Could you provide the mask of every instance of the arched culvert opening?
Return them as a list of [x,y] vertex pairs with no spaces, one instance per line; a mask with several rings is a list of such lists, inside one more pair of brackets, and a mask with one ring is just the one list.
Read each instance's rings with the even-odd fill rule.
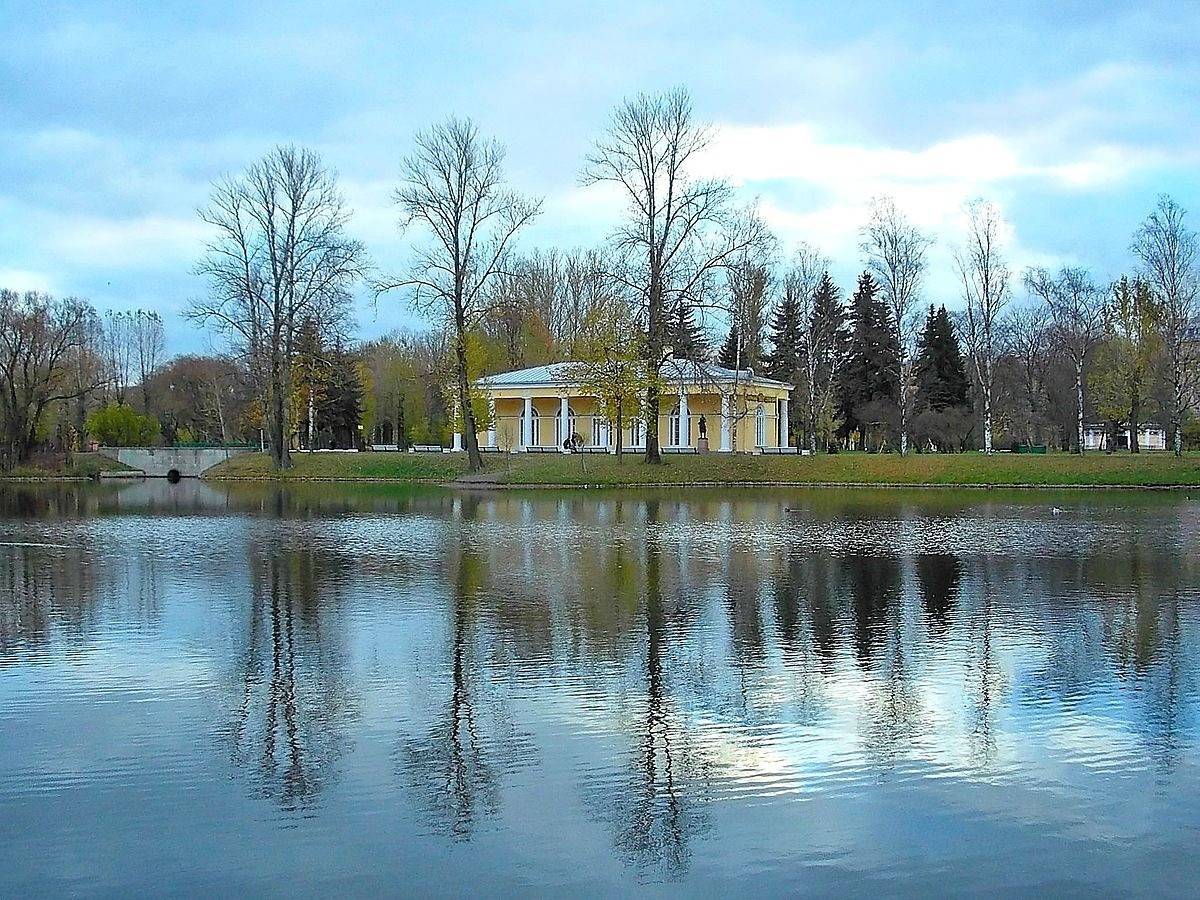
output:
[[181,473],[176,469],[170,469],[166,476],[169,483],[174,484],[178,483],[181,478]]

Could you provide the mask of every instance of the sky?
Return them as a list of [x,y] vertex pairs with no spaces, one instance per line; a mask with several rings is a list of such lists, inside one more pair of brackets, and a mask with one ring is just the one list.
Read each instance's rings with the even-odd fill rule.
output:
[[[862,265],[857,236],[872,196],[887,193],[934,239],[924,300],[960,306],[952,261],[966,202],[978,196],[998,203],[1007,221],[1007,249],[1011,267],[1085,265],[1103,280],[1132,269],[1129,237],[1162,192],[1200,215],[1200,2],[814,3],[758,2],[391,3],[65,3],[0,0],[0,286],[88,297],[100,309],[155,308],[167,319],[169,352],[205,352],[219,345],[181,314],[206,286],[193,272],[207,232],[196,215],[218,176],[239,172],[280,142],[311,146],[336,172],[354,215],[351,226],[382,273],[401,269],[414,236],[400,233],[391,194],[414,132],[451,114],[470,117],[508,148],[507,173],[515,189],[544,199],[544,211],[521,246],[591,246],[603,241],[623,211],[620,199],[604,186],[582,187],[579,169],[615,105],[629,95],[684,85],[690,90],[698,117],[715,128],[697,173],[729,178],[745,202],[756,202],[786,252],[802,240],[831,256],[834,276],[848,290]],[[357,317],[363,337],[418,323],[402,296],[386,296],[375,307],[362,296]]]

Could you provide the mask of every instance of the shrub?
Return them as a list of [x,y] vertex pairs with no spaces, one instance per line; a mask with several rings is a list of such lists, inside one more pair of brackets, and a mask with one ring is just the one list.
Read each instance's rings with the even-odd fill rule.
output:
[[101,445],[121,447],[148,446],[156,441],[160,433],[159,422],[153,417],[139,414],[126,405],[120,404],[110,404],[92,413],[87,419],[86,424],[88,434]]

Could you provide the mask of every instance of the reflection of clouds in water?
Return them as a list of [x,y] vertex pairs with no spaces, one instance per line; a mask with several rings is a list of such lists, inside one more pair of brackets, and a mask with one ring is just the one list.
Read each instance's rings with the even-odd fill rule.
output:
[[[1189,805],[1198,801],[1184,777],[1195,760],[1197,717],[1197,557],[1189,536],[1192,507],[1178,501],[1077,504],[1055,518],[1030,501],[971,502],[830,492],[742,499],[616,494],[457,494],[445,491],[209,486],[174,499],[155,488],[34,498],[4,508],[34,510],[33,518],[0,520],[0,665],[46,660],[68,640],[90,653],[86,679],[54,675],[61,691],[131,692],[161,671],[166,683],[189,671],[181,645],[197,653],[196,691],[220,690],[222,764],[280,809],[317,818],[350,799],[383,808],[399,833],[488,853],[519,833],[532,804],[554,797],[554,809],[536,810],[575,835],[598,832],[642,880],[689,879],[730,842],[752,835],[771,853],[776,835],[753,833],[758,814],[799,816],[788,804],[803,800],[832,817],[822,833],[802,818],[784,820],[830,853],[888,868],[889,802],[939,800],[938,812],[981,834],[1006,817],[1037,816],[1052,844],[1069,848],[1080,802],[1118,839],[1137,835],[1114,810],[1150,777]],[[154,629],[174,633],[171,651],[155,648]],[[811,860],[797,837],[787,859]],[[106,653],[133,640],[139,653]],[[981,791],[1003,784],[1009,799]]]

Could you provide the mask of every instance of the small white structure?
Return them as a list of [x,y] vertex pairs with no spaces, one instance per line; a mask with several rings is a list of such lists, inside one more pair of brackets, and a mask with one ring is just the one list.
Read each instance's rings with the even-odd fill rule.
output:
[[[1138,427],[1138,445],[1141,450],[1167,450],[1167,432],[1163,426],[1146,422]],[[1089,424],[1084,426],[1084,450],[1108,450],[1112,431],[1108,425],[1100,424]],[[1128,425],[1118,431],[1116,450],[1128,450],[1132,442],[1132,431]]]

